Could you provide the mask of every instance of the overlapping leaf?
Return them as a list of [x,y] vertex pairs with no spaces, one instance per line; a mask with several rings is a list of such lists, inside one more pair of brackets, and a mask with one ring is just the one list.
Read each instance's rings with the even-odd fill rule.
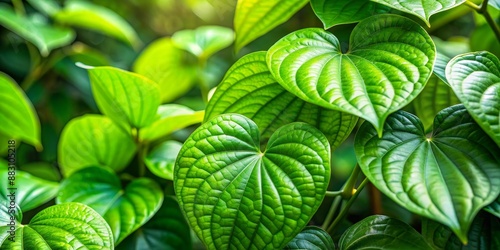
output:
[[467,112],[463,105],[456,105],[443,110],[436,116],[432,133],[427,137],[422,124],[414,115],[401,111],[390,116],[384,128],[384,135],[379,139],[376,131],[369,123],[364,123],[359,129],[355,142],[355,151],[361,168],[370,181],[381,191],[400,205],[417,214],[430,218],[450,227],[462,242],[467,242],[467,233],[474,218],[481,209],[496,199],[500,191],[500,162],[499,149],[487,134],[483,132]]
[[297,235],[292,241],[290,241],[284,249],[290,250],[294,249],[323,250],[331,250],[335,249],[335,245],[332,239],[329,234],[320,228],[312,226],[308,226],[302,230],[302,232]]
[[345,24],[358,22],[375,14],[380,14],[388,12],[389,7],[367,0],[338,0],[334,1],[330,0],[311,0],[311,5],[315,13],[323,23],[325,30],[339,24]]
[[484,51],[482,52],[473,52],[457,56],[450,61],[446,69],[446,75],[453,90],[472,116],[485,132],[500,146],[500,60],[494,55],[488,52]]
[[372,123],[377,129],[380,136],[384,122],[388,115],[403,107],[416,97],[424,87],[431,74],[435,56],[435,47],[430,37],[422,27],[409,19],[393,15],[377,15],[364,20],[357,25],[352,32],[350,40],[350,49],[346,54],[342,53],[339,40],[333,35],[321,29],[311,28],[300,30],[290,34],[283,38],[270,48],[267,55],[267,62],[272,74],[282,86],[302,99],[321,106],[346,112],[356,115]]
[[485,206],[485,210],[498,217],[499,219],[500,217],[500,195],[496,200],[486,207]]
[[234,32],[230,29],[225,27],[219,26],[202,26],[192,30],[184,30],[178,31],[172,35],[172,40],[177,47],[184,49],[192,53],[198,57],[204,60],[206,59],[215,53],[229,46],[233,42],[234,38]]
[[208,248],[228,249],[233,248],[281,249],[298,234],[311,218],[323,200],[330,176],[330,149],[328,141],[320,131],[305,123],[294,123],[286,125],[276,131],[270,138],[265,151],[260,150],[259,132],[256,124],[246,117],[236,114],[223,114],[203,124],[186,140],[177,159],[174,176],[174,185],[179,202],[192,228]]
[[170,140],[162,143],[158,145],[149,152],[145,159],[145,163],[149,170],[154,174],[159,177],[169,180],[173,180],[174,167],[177,156],[182,146],[182,143],[175,141]]
[[347,138],[357,122],[357,118],[349,114],[324,108],[303,101],[281,87],[268,70],[265,60],[266,52],[256,52],[245,56],[235,63],[229,70],[207,106],[205,117],[205,122],[218,115],[225,113],[239,113],[253,120],[258,126],[261,133],[261,140],[265,141],[279,128],[284,125],[295,121],[304,122],[313,125],[323,132],[331,143],[332,148],[335,148]]
[[145,178],[136,179],[129,183],[125,189],[122,189],[120,179],[113,173],[105,168],[95,167],[90,167],[77,172],[62,182],[60,191],[57,197],[57,203],[78,202],[88,205],[103,216],[113,231],[114,239],[117,244],[127,236],[149,220],[159,209],[163,200],[163,192],[155,181]]

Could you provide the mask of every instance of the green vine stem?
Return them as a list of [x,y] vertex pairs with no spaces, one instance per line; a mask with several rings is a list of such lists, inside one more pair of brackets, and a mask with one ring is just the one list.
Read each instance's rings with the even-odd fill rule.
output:
[[489,0],[484,0],[482,4],[479,6],[469,0],[466,0],[465,3],[468,6],[473,9],[478,13],[484,16],[484,17],[489,25],[492,29],[498,41],[500,42],[500,28],[496,22],[493,19],[491,15],[488,11],[487,9]]

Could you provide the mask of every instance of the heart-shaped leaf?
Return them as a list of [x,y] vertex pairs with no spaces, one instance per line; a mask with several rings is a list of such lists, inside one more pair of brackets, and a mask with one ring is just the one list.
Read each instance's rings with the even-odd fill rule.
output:
[[191,231],[187,223],[176,199],[170,196],[166,196],[160,209],[147,223],[134,233],[125,239],[121,244],[117,246],[118,250],[122,249],[126,250],[147,249],[192,249],[191,244]]
[[430,28],[430,24],[429,20],[431,15],[450,9],[459,5],[465,2],[465,0],[371,0],[374,2],[380,3],[403,12],[409,13],[418,17],[426,23]]
[[389,7],[375,3],[369,0],[338,0],[334,1],[330,0],[311,0],[311,6],[318,17],[322,22],[326,30],[338,24],[345,24],[358,22],[375,14],[387,13],[390,9]]
[[237,52],[246,45],[289,19],[297,12],[307,4],[308,0],[238,0],[234,20],[234,29],[236,33],[235,48]]
[[170,140],[162,143],[158,145],[150,152],[148,154],[145,159],[145,163],[149,170],[154,174],[159,177],[169,180],[173,180],[173,175],[175,162],[178,154],[182,146],[182,143],[175,141]]
[[90,167],[81,170],[75,173],[61,183],[60,191],[56,199],[56,203],[79,202],[85,204],[93,208],[97,212],[102,215],[110,226],[117,244],[127,236],[145,223],[157,212],[161,205],[163,200],[163,192],[157,183],[152,180],[145,178],[136,179],[129,183],[126,188],[122,190],[120,179],[112,172],[104,168],[98,167]]
[[395,219],[382,215],[372,215],[362,220],[350,227],[344,232],[339,241],[339,250],[360,249],[400,249],[431,250],[431,249],[422,236],[413,228],[407,224],[397,219]]
[[357,122],[357,117],[345,113],[324,108],[303,101],[281,87],[272,76],[267,67],[265,60],[266,52],[255,52],[242,57],[229,69],[206,108],[205,121],[224,113],[236,113],[244,115],[254,121],[258,126],[261,133],[261,140],[266,141],[278,128],[289,123],[297,121],[307,123],[316,127],[324,133],[330,142],[332,148],[338,147],[349,135]]
[[205,60],[215,53],[231,45],[234,39],[234,32],[230,29],[225,27],[219,26],[204,26],[196,28],[195,30],[183,30],[175,32],[172,37],[172,40],[177,47],[184,49],[190,52],[203,60]]
[[[42,148],[40,133],[40,123],[37,114],[30,101],[21,88],[15,83],[13,79],[2,73],[0,73],[0,99],[5,101],[0,102],[0,129],[0,133],[3,139],[4,135],[8,140],[15,139],[20,139],[34,146],[38,149]],[[8,142],[4,140],[2,146],[6,146]]]
[[139,56],[135,62],[133,68],[134,72],[141,74],[158,83],[161,93],[161,98],[162,102],[171,102],[184,94],[190,90],[198,80],[197,75],[198,71],[197,66],[197,59],[188,52],[175,46],[170,38],[162,38],[155,41],[145,48],[143,52]]
[[301,231],[292,241],[290,241],[284,249],[288,249],[290,250],[294,249],[323,250],[331,250],[335,249],[335,245],[332,239],[329,234],[320,228],[312,226],[308,226]]
[[141,128],[150,125],[155,120],[158,107],[160,104],[160,91],[156,83],[138,74],[111,67],[96,67],[88,70],[93,94],[96,102],[101,112],[117,123],[124,122],[135,128]]
[[174,176],[174,185],[179,202],[192,228],[208,248],[227,249],[233,248],[244,249],[281,249],[298,234],[311,218],[323,200],[330,177],[330,149],[328,141],[320,131],[310,125],[303,123],[294,123],[283,126],[272,135],[264,151],[260,150],[259,132],[256,124],[246,117],[236,114],[223,114],[212,119],[201,126],[186,140],[177,159]]
[[3,203],[0,203],[0,241],[0,249],[114,249],[113,236],[110,227],[102,217],[88,206],[78,203],[69,203],[52,206],[45,209],[36,214],[27,225],[20,225],[21,216],[17,215],[14,222],[16,230],[13,234],[9,233],[11,220],[7,220],[7,224],[4,220],[13,214],[5,207]]
[[500,146],[500,60],[494,55],[488,52],[484,51],[482,52],[475,52],[463,54],[453,58],[449,63],[446,69],[446,75],[450,84],[458,97],[472,116],[485,132]]
[[[0,172],[0,179],[3,180],[0,185],[0,197],[6,201],[10,201],[15,200],[15,203],[25,212],[37,207],[45,203],[55,197],[58,191],[59,183],[49,181],[35,177],[25,172],[17,170],[15,167],[1,166],[4,164],[0,164],[1,167]],[[12,182],[8,181],[10,176],[15,178]]]
[[385,120],[389,114],[398,110],[406,105],[417,96],[424,87],[432,72],[435,55],[435,48],[432,40],[423,28],[416,23],[406,18],[394,15],[377,15],[365,19],[356,26],[352,32],[350,40],[350,50],[346,53],[342,53],[339,40],[333,35],[321,29],[313,28],[303,29],[287,35],[270,48],[267,55],[267,62],[271,72],[276,79],[283,87],[303,100],[325,107],[350,113],[365,119],[374,125],[380,134]]
[[441,111],[435,118],[433,131],[427,138],[422,124],[417,117],[409,113],[400,111],[390,116],[384,128],[384,134],[380,139],[377,135],[377,131],[366,122],[360,127],[355,140],[355,151],[362,171],[377,188],[397,203],[410,211],[440,222],[450,227],[453,231],[463,242],[467,242],[467,234],[469,227],[477,213],[496,198],[500,192],[500,162],[499,149],[491,139],[484,133],[467,112],[463,105],[455,105]]
[[499,219],[500,217],[500,194],[495,201],[486,207],[485,206],[485,210],[498,217]]
[[59,164],[64,176],[68,176],[78,169],[90,166],[106,166],[118,171],[122,170],[134,156],[136,146],[131,136],[125,132],[109,118],[101,115],[84,115],[84,116],[73,119],[63,129],[58,147]]

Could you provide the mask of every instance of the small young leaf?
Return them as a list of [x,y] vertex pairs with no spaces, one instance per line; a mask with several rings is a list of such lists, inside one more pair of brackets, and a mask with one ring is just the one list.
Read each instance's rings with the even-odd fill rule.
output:
[[246,45],[289,19],[307,4],[308,0],[238,0],[234,20],[234,29],[236,33],[235,50],[238,51]]
[[234,33],[231,29],[219,26],[203,26],[197,28],[194,30],[183,30],[175,32],[171,38],[174,44],[178,47],[188,51],[200,58],[204,59],[208,58],[215,53],[231,45],[234,39]]
[[182,146],[182,143],[175,141],[165,141],[157,146],[147,155],[145,159],[145,163],[149,170],[154,174],[159,177],[169,180],[173,180],[173,176],[175,161],[180,150]]
[[63,129],[58,147],[59,164],[61,168],[63,175],[67,177],[80,168],[91,166],[105,166],[118,171],[122,170],[134,156],[136,146],[131,136],[125,132],[110,119],[101,115],[84,115],[84,116],[73,119]]
[[394,249],[417,250],[431,250],[430,246],[425,241],[423,237],[414,229],[409,225],[399,220],[382,215],[372,215],[362,220],[350,227],[344,232],[339,241],[339,250],[372,249]]
[[485,51],[481,52],[475,52],[463,54],[453,58],[449,63],[446,69],[446,75],[453,90],[475,120],[488,135],[500,146],[500,60],[494,55],[488,52]]
[[326,30],[338,24],[345,24],[358,22],[375,14],[387,13],[390,9],[389,7],[375,3],[369,0],[334,0],[336,1],[328,0],[311,0],[311,6],[318,17],[322,22]]
[[134,179],[123,191],[119,177],[109,170],[99,167],[90,167],[81,170],[75,173],[61,183],[60,191],[56,199],[57,203],[78,202],[85,204],[93,208],[97,212],[102,215],[110,226],[114,236],[115,242],[117,244],[145,223],[157,212],[161,205],[163,200],[163,192],[155,181],[145,178]]
[[102,113],[109,117],[117,123],[124,122],[135,128],[141,128],[150,125],[156,119],[156,112],[160,103],[160,91],[156,83],[138,74],[111,67],[96,67],[88,70],[94,97],[97,104]]
[[335,245],[332,239],[329,234],[320,228],[312,226],[308,226],[303,229],[297,236],[288,243],[284,249],[291,250],[295,249],[297,250],[301,249],[316,250],[335,250]]
[[285,36],[270,48],[267,55],[267,63],[272,74],[283,87],[303,100],[325,107],[350,113],[363,118],[373,124],[381,136],[383,124],[388,115],[402,108],[412,101],[424,87],[432,72],[436,50],[432,39],[420,25],[404,17],[393,15],[376,15],[363,20],[353,29],[350,40],[350,50],[346,53],[342,53],[339,40],[333,35],[321,29],[311,28],[300,30]]
[[[2,100],[0,103],[0,134],[9,140],[14,139],[20,139],[34,146],[38,149],[42,149],[40,134],[40,123],[37,114],[30,101],[21,88],[8,76],[0,72],[0,99]],[[3,146],[7,145],[7,141],[2,141]]]
[[402,111],[392,114],[388,119],[384,128],[384,135],[380,139],[376,130],[368,123],[364,123],[358,131],[355,141],[355,149],[360,167],[369,180],[382,192],[397,203],[410,211],[420,215],[440,222],[450,227],[462,242],[467,242],[467,233],[474,217],[485,206],[492,202],[500,193],[500,158],[498,154],[500,150],[487,134],[483,132],[467,112],[463,105],[455,105],[441,111],[435,118],[433,133],[427,137],[422,124],[416,116]]
[[194,231],[209,249],[281,249],[300,232],[312,217],[322,202],[330,179],[330,147],[328,141],[320,131],[310,125],[303,123],[291,123],[280,128],[270,138],[265,151],[260,150],[259,132],[256,124],[244,116],[236,114],[224,114],[214,118],[200,126],[185,142],[177,159],[174,176],[174,187],[181,207]]

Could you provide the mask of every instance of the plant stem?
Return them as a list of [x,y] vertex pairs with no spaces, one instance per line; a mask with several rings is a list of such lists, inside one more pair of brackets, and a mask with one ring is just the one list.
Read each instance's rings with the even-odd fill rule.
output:
[[150,144],[145,143],[140,140],[140,129],[135,128],[136,132],[135,135],[135,139],[134,137],[137,146],[138,154],[138,175],[139,177],[143,177],[145,174],[145,165],[144,160],[145,162],[145,156],[147,152],[149,145]]
[[358,165],[357,163],[352,172],[344,186],[342,192],[342,197],[346,199],[348,199],[353,195],[355,191],[354,187],[357,181],[359,175],[361,171],[359,164]]
[[491,15],[488,11],[487,9],[488,5],[488,0],[484,0],[482,4],[479,6],[476,4],[468,0],[466,0],[465,3],[468,6],[473,9],[478,13],[484,16],[489,26],[490,26],[494,33],[498,41],[500,42],[500,28]]
[[12,0],[12,3],[14,7],[14,9],[17,15],[24,16],[26,15],[26,12],[23,4],[21,0]]
[[331,197],[335,197],[339,196],[343,194],[343,190],[339,191],[326,191],[326,192],[325,196]]
[[370,204],[372,209],[372,213],[375,214],[382,214],[382,210],[381,195],[380,191],[371,183],[368,183],[368,188]]
[[340,204],[341,204],[342,198],[341,196],[337,196],[333,201],[329,211],[323,223],[322,228],[322,229],[326,230],[328,226],[331,222],[332,221],[336,211]]

